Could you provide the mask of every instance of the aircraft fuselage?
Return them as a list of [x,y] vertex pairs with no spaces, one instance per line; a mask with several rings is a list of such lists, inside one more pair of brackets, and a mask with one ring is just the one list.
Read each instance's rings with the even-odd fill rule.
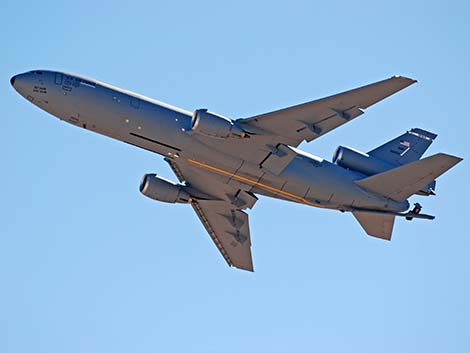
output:
[[362,179],[363,175],[336,165],[323,159],[295,149],[295,158],[278,174],[266,172],[257,164],[246,160],[243,156],[228,153],[217,148],[218,140],[209,145],[190,131],[193,113],[172,106],[113,86],[102,82],[66,73],[42,70],[23,73],[12,78],[12,84],[21,95],[37,106],[64,121],[82,128],[96,132],[162,155],[170,159],[183,160],[194,167],[216,175],[225,183],[238,183],[251,185],[250,191],[253,193],[319,207],[349,211],[356,209],[365,209],[401,212],[409,208],[408,201],[398,202],[366,191],[355,184],[353,180]]

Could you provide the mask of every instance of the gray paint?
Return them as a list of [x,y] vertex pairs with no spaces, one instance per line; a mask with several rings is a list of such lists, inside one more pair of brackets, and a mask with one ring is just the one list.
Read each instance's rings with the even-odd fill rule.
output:
[[[252,271],[251,246],[247,214],[241,210],[253,207],[257,194],[320,207],[354,212],[368,234],[390,240],[394,217],[410,208],[407,200],[396,200],[360,186],[364,175],[294,148],[304,140],[310,141],[362,114],[364,109],[416,81],[402,77],[395,77],[330,97],[247,119],[232,120],[214,115],[204,110],[199,112],[199,117],[208,119],[194,124],[193,113],[98,81],[67,73],[42,70],[23,73],[12,78],[11,83],[20,94],[37,106],[64,121],[154,152],[164,156],[182,183],[181,192],[190,197],[180,198],[168,193],[177,190],[159,179],[144,178],[143,182],[154,180],[152,185],[141,185],[141,191],[149,197],[169,202],[190,202],[228,264]],[[414,129],[430,139],[421,144],[417,154],[404,162],[409,163],[419,158],[435,137],[433,133]],[[376,158],[382,156],[383,165],[387,165],[387,144],[371,152]],[[396,145],[406,134],[388,143]],[[416,134],[411,138],[420,141]],[[216,119],[226,119],[218,124]],[[214,130],[210,122],[215,120]]]

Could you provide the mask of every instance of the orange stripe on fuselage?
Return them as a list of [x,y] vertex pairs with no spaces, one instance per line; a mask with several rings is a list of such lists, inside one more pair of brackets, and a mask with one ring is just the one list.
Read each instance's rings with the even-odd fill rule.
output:
[[240,176],[222,169],[191,159],[186,160],[191,163],[209,170],[220,173],[247,183],[258,186],[263,188],[280,194],[300,201],[305,204],[318,207],[325,208],[325,206],[309,201],[302,197],[285,191],[262,183],[258,182],[242,176]]

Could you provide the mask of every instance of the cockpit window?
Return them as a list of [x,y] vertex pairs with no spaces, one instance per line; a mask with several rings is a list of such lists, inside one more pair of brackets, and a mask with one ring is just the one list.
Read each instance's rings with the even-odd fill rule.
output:
[[94,88],[96,87],[96,84],[95,83],[84,79],[78,78],[77,77],[77,81],[82,85]]
[[63,79],[63,75],[60,73],[55,73],[55,84],[60,85],[62,84]]
[[32,71],[36,74],[41,75],[43,74],[43,71],[35,70],[37,71]]

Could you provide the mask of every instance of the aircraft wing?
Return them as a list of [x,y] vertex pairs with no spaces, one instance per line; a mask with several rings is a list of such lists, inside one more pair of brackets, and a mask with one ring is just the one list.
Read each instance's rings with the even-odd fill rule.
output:
[[253,266],[252,262],[250,234],[247,214],[241,210],[233,207],[230,203],[224,201],[202,200],[192,202],[193,208],[217,247],[228,264],[235,267],[249,271],[253,271]]
[[398,76],[394,76],[388,79],[324,98],[249,118],[236,120],[239,125],[253,134],[272,135],[272,144],[284,143],[296,147],[304,140],[308,142],[348,122],[362,114],[364,109],[418,81],[409,78]]
[[218,249],[228,264],[243,270],[253,271],[250,234],[248,214],[243,209],[252,207],[257,200],[255,196],[241,189],[239,185],[235,186],[221,182],[216,175],[198,170],[183,162],[176,162],[170,159],[165,159],[169,164],[181,182],[185,182],[188,187],[194,191],[191,205]]

